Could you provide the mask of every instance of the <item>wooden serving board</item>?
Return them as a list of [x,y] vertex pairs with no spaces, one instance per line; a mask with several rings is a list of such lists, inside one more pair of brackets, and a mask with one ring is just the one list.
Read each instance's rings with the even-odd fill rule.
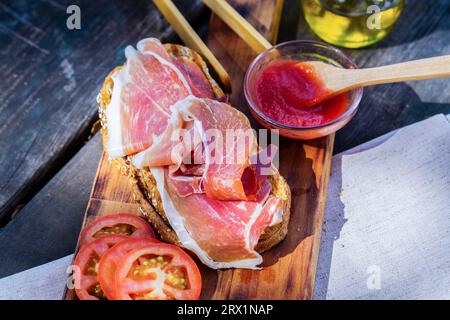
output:
[[[313,295],[314,281],[320,241],[325,201],[334,140],[334,136],[307,142],[296,141],[280,138],[280,170],[290,186],[292,194],[291,220],[287,237],[282,243],[263,255],[264,260],[263,269],[259,271],[238,269],[216,271],[201,265],[203,283],[202,298],[207,299],[311,299]],[[231,98],[232,105],[247,114],[255,127],[259,127],[249,113],[242,92],[242,81],[247,68],[256,55],[243,41],[218,18],[213,15],[210,20],[207,44],[229,73],[232,79],[233,91]],[[86,213],[85,224],[94,219],[105,214],[124,212],[139,214],[139,209],[133,198],[128,179],[110,165],[103,154],[99,167]],[[231,0],[230,3],[272,43],[276,41],[283,4],[283,0]],[[74,299],[74,293],[68,289],[65,299]]]

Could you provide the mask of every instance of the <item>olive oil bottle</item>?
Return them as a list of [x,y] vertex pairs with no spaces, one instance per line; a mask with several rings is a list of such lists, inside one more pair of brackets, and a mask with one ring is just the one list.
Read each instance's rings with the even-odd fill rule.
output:
[[319,37],[325,41],[335,45],[350,48],[359,48],[373,44],[381,40],[389,34],[400,16],[404,6],[404,0],[300,0],[304,12],[305,18],[310,27]]

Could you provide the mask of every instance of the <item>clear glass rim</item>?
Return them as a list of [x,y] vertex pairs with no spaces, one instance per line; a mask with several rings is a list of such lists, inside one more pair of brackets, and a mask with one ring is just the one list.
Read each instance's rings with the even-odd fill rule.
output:
[[271,51],[284,46],[293,45],[308,45],[325,47],[325,48],[334,52],[346,60],[354,69],[358,69],[357,65],[350,57],[340,50],[332,46],[322,42],[311,40],[293,40],[278,44],[260,53],[252,62],[247,70],[244,80],[244,95],[251,110],[254,112],[265,121],[275,127],[295,131],[300,131],[325,128],[342,121],[349,117],[357,110],[363,95],[363,88],[354,89],[355,96],[347,111],[337,118],[331,121],[319,125],[309,126],[292,126],[284,124],[272,119],[266,115],[256,107],[256,104],[253,100],[250,93],[250,75],[253,70],[259,61]]

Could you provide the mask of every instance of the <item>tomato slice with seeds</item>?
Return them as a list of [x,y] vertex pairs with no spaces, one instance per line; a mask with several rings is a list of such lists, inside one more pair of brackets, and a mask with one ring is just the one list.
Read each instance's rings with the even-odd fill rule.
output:
[[176,246],[164,243],[153,243],[128,253],[122,258],[117,266],[115,277],[116,298],[122,300],[164,300],[168,299],[185,300],[194,300],[199,298],[201,291],[201,277],[200,272],[195,263],[189,255],[181,249]]
[[120,242],[128,239],[129,237],[125,235],[110,235],[94,240],[80,249],[75,259],[74,264],[77,268],[74,273],[75,289],[76,294],[80,300],[98,300],[106,298],[100,285],[98,279],[98,264],[104,254],[113,246]]
[[132,237],[140,237],[156,238],[152,228],[150,226],[144,219],[132,214],[112,214],[101,217],[82,230],[80,237],[80,245],[82,246],[94,240],[107,235],[118,234],[126,235]]
[[146,238],[130,238],[119,243],[111,248],[104,254],[99,263],[98,268],[98,278],[100,285],[103,290],[104,295],[110,300],[116,299],[114,282],[115,280],[115,273],[117,265],[121,259],[123,257],[129,252],[140,248],[146,245],[160,242],[156,239]]

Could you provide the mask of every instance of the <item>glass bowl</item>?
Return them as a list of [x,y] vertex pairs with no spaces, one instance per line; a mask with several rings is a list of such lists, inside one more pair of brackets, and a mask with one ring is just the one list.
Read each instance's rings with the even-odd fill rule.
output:
[[301,140],[310,140],[326,136],[337,131],[347,124],[353,117],[356,113],[363,94],[363,89],[361,88],[349,92],[349,106],[345,113],[330,122],[314,126],[291,126],[273,120],[262,112],[253,98],[252,89],[254,86],[255,76],[269,63],[278,59],[292,59],[300,61],[322,61],[340,67],[351,69],[357,69],[356,64],[346,55],[338,49],[326,44],[315,41],[309,41],[297,40],[279,44],[265,51],[256,57],[247,71],[244,81],[244,94],[249,107],[252,114],[261,125],[270,130],[274,129],[279,130],[280,135],[290,138]]

